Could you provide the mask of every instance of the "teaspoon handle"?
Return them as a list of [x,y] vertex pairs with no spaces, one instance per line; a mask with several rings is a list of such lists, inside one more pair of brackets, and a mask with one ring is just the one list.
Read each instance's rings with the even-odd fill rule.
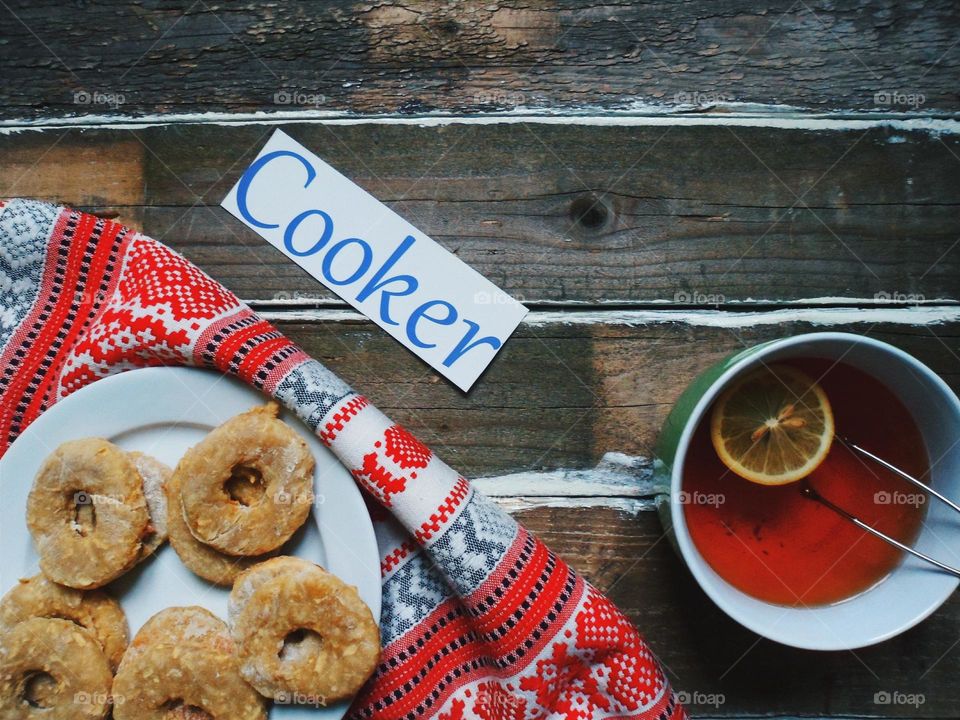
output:
[[804,483],[801,491],[803,495],[820,503],[856,525],[865,531],[904,551],[949,573],[960,578],[960,569],[954,568],[939,561],[921,552],[872,527],[849,512],[829,501],[808,484]]

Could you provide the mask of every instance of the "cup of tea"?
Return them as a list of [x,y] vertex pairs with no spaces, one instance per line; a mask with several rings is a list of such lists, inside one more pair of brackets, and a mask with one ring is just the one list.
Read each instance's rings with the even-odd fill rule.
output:
[[907,630],[934,612],[957,589],[958,578],[871,534],[837,511],[837,507],[903,544],[954,567],[960,567],[960,514],[901,477],[897,472],[861,453],[863,449],[955,501],[960,499],[960,401],[943,380],[917,359],[887,343],[854,334],[826,332],[779,339],[740,351],[702,373],[679,398],[658,439],[656,472],[671,494],[660,515],[672,530],[680,553],[700,586],[723,611],[754,632],[786,645],[817,650],[853,649],[877,643]]

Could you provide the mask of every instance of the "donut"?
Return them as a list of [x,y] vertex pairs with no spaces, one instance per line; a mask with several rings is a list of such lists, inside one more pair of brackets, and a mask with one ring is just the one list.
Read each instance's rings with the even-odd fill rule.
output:
[[67,620],[89,631],[99,643],[113,669],[117,667],[128,643],[129,635],[126,617],[118,602],[101,591],[81,591],[51,583],[42,574],[32,578],[23,579],[0,600],[0,635],[4,635],[16,625],[31,618],[55,618]]
[[16,625],[0,637],[0,718],[7,720],[98,720],[106,717],[109,711],[112,674],[106,655],[92,633],[68,620],[43,618],[31,618]]
[[177,466],[174,475],[180,487],[182,511],[188,527],[196,539],[226,554],[242,556],[262,555],[278,548],[305,522],[313,502],[313,480],[314,460],[301,436],[277,418],[278,405],[270,403],[233,417],[209,433],[199,444],[188,450]]
[[[190,531],[181,512],[169,512],[167,528],[169,542],[185,566],[197,575],[215,584],[223,586],[231,586],[239,573],[268,558],[263,556],[243,557],[224,554],[196,539]],[[174,474],[164,485],[168,508],[180,508],[180,489],[178,477]]]
[[115,699],[114,720],[161,720],[199,718],[218,720],[267,720],[265,701],[240,675],[232,641],[224,622],[200,607],[184,608],[169,608],[152,617],[136,635],[122,661],[113,683],[113,695]]
[[102,586],[121,575],[137,561],[141,552],[141,541],[147,530],[149,518],[141,477],[125,452],[104,439],[88,438],[62,443],[43,463],[35,479],[27,500],[27,523],[40,558],[40,568],[47,577],[57,583],[79,589],[88,589]]
[[142,541],[140,560],[145,559],[154,553],[167,539],[168,535],[167,524],[167,502],[163,487],[173,472],[170,467],[153,457],[137,451],[127,453],[143,480],[143,489],[150,519],[148,529],[148,534]]
[[311,704],[326,704],[354,696],[374,671],[380,656],[379,630],[370,610],[356,590],[319,566],[299,558],[283,556],[269,560],[246,571],[236,581],[229,600],[229,626],[240,660],[240,672],[261,694],[275,699],[300,698]]

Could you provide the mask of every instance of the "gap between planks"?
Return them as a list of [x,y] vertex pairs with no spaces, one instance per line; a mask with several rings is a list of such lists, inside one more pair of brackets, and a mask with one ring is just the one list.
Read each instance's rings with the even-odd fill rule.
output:
[[614,110],[588,107],[553,112],[539,108],[518,108],[511,111],[469,114],[434,113],[403,115],[369,115],[305,109],[296,111],[217,112],[122,115],[90,114],[38,119],[16,118],[0,121],[0,134],[77,128],[130,130],[169,125],[278,125],[304,123],[335,125],[353,125],[364,124],[438,126],[461,124],[479,125],[528,123],[537,124],[565,124],[599,126],[706,126],[761,127],[817,131],[856,130],[884,127],[894,130],[924,132],[935,136],[960,133],[960,119],[954,113],[889,113],[851,112],[817,113],[787,106],[730,103],[722,106],[682,109],[640,103]]
[[[918,326],[929,326],[960,321],[960,305],[956,304],[935,305],[860,307],[789,307],[765,311],[753,309],[743,311],[694,309],[681,310],[663,309],[622,309],[606,310],[594,307],[582,310],[534,311],[527,314],[522,323],[529,327],[541,327],[555,325],[603,325],[636,326],[655,324],[680,323],[698,327],[741,328],[792,322],[802,322],[825,327],[867,323],[874,324],[881,323]],[[327,308],[303,309],[281,309],[270,307],[259,311],[264,318],[273,322],[369,322],[365,316],[355,310]]]
[[[761,298],[725,299],[722,304],[724,309],[738,312],[746,310],[774,310],[789,307],[830,308],[889,308],[893,306],[947,306],[960,305],[960,300],[948,298],[913,298],[909,302],[885,300],[879,295],[872,298],[833,296],[778,300]],[[656,298],[635,301],[627,300],[558,300],[544,299],[524,303],[529,310],[555,311],[559,310],[574,311],[593,309],[609,312],[619,310],[718,310],[718,305],[686,303]],[[346,303],[340,299],[315,293],[295,291],[287,293],[277,293],[276,297],[269,299],[243,299],[247,304],[260,311],[289,311],[327,309],[348,309]]]

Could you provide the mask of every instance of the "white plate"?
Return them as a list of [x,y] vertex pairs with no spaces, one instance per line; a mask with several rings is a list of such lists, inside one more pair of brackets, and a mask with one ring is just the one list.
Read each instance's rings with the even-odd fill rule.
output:
[[[140,450],[174,466],[185,451],[226,419],[266,400],[263,395],[234,378],[195,368],[148,368],[121,373],[83,388],[46,411],[16,440],[0,461],[0,546],[4,555],[0,567],[0,594],[9,590],[19,579],[39,573],[37,558],[25,521],[26,500],[35,474],[46,456],[63,441],[84,437],[101,436],[128,450]],[[373,527],[361,495],[350,474],[300,419],[285,411],[281,417],[304,437],[316,460],[315,482],[316,500],[311,519],[283,550],[321,564],[357,589],[379,622],[381,601],[379,557]],[[194,575],[179,560],[173,549],[166,544],[156,555],[110,586],[126,611],[132,634],[152,615],[169,606],[201,605],[225,620],[229,590],[214,586]],[[338,720],[346,713],[348,702],[321,709],[275,705],[270,718]]]

